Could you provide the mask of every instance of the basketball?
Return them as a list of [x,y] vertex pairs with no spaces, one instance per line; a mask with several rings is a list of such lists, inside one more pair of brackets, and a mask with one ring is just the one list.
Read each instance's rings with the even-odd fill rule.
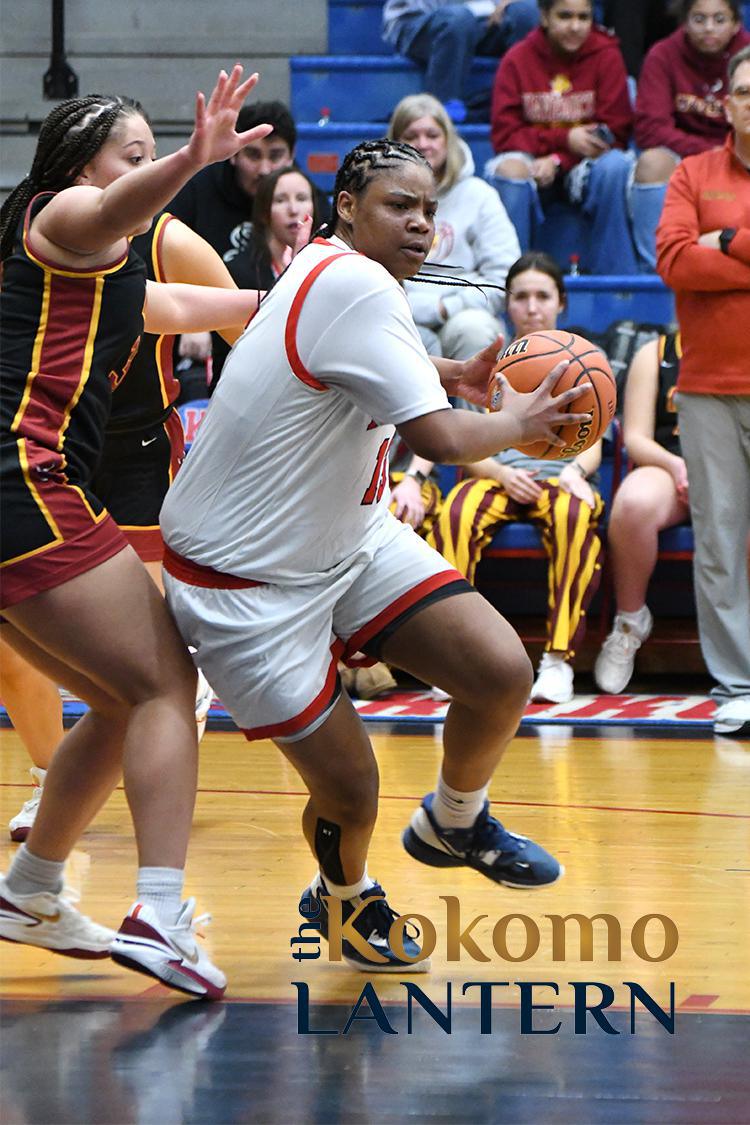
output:
[[[532,333],[513,341],[502,352],[492,372],[502,372],[516,391],[527,393],[536,389],[550,370],[562,360],[569,360],[569,366],[556,383],[552,394],[558,394],[581,383],[590,382],[593,387],[568,406],[571,413],[591,413],[591,420],[552,428],[565,440],[565,447],[555,446],[544,440],[518,447],[522,452],[534,458],[555,460],[573,458],[592,445],[602,436],[614,415],[616,406],[616,383],[608,361],[602,351],[585,338],[563,330],[546,330]],[[491,411],[500,409],[501,392],[493,386],[489,395],[488,406]]]

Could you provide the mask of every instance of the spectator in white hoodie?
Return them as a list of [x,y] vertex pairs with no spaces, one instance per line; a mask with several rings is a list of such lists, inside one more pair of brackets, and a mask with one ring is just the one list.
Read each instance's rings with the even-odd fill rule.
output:
[[[509,267],[521,253],[515,230],[496,192],[486,182],[474,175],[474,162],[469,148],[459,137],[442,103],[427,93],[404,97],[396,106],[389,125],[389,137],[410,144],[428,160],[436,177],[439,201],[434,242],[422,272],[439,272],[449,278],[455,276],[477,283],[503,287]],[[464,360],[486,346],[504,329],[501,320],[504,304],[503,288],[456,287],[446,284],[408,282],[404,283],[415,321],[429,354]]]

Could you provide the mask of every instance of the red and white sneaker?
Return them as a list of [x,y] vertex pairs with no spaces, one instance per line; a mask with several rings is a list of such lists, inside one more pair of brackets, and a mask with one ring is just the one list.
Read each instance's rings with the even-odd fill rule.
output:
[[28,895],[13,894],[7,888],[5,878],[0,877],[0,940],[40,947],[70,957],[85,959],[104,958],[110,956],[110,946],[115,935],[113,930],[96,924],[77,910],[60,894],[45,892]]
[[114,937],[111,946],[111,958],[119,964],[154,977],[169,986],[190,994],[217,1001],[223,997],[227,982],[223,973],[211,963],[196,941],[196,926],[210,920],[209,914],[193,919],[196,899],[190,898],[183,905],[174,926],[167,926],[159,920],[152,907],[138,902],[134,903]]

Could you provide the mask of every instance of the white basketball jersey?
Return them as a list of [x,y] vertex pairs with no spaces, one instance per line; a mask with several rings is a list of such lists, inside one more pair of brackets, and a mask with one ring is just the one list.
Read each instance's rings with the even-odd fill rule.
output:
[[297,256],[263,303],[231,353],[194,444],[166,498],[161,515],[162,535],[171,549],[194,562],[240,577],[281,584],[307,584],[344,571],[358,558],[372,557],[383,522],[388,519],[388,447],[398,424],[451,406],[417,332],[404,291],[384,267],[334,239],[315,241]]

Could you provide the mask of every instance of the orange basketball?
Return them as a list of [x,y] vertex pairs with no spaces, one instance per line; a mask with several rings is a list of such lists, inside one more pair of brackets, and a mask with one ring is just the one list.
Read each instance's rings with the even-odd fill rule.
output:
[[[616,383],[608,361],[602,351],[585,338],[563,330],[546,330],[532,333],[513,341],[503,350],[492,372],[501,372],[518,392],[530,392],[537,388],[549,371],[562,360],[570,360],[569,366],[557,381],[553,393],[557,394],[581,383],[590,382],[593,387],[568,406],[570,413],[591,413],[591,421],[552,427],[566,442],[564,447],[554,446],[544,440],[518,447],[525,453],[537,459],[571,459],[595,443],[602,435],[614,416],[616,405]],[[488,400],[489,410],[500,409],[500,392],[493,387]]]

